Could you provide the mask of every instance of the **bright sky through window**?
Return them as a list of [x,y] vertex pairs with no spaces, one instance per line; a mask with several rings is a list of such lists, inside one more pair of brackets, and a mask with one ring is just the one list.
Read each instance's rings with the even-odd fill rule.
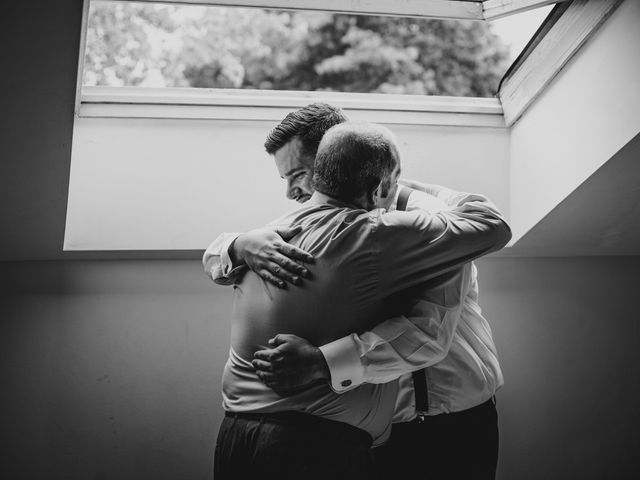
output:
[[[89,15],[83,85],[159,87],[239,88],[269,90],[292,90],[490,97],[495,95],[499,81],[513,59],[544,18],[544,14],[524,14],[497,21],[490,26],[487,22],[346,15],[305,11],[294,12],[249,8],[92,1]],[[512,29],[511,23],[515,17],[528,18]]]
[[509,47],[509,56],[510,62],[513,62],[521,52],[532,37],[535,32],[542,23],[554,6],[551,5],[527,11],[519,14],[506,17],[490,22],[493,33],[500,37],[504,44]]

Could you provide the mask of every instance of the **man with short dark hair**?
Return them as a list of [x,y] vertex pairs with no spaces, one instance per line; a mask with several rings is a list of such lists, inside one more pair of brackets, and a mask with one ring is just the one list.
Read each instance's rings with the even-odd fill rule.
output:
[[304,207],[281,218],[272,225],[301,227],[301,233],[290,240],[294,247],[314,256],[313,278],[304,288],[278,289],[250,270],[246,270],[235,290],[235,316],[232,331],[232,347],[223,378],[224,405],[227,415],[221,427],[216,453],[216,478],[246,478],[252,475],[268,478],[369,478],[373,473],[365,432],[379,445],[387,436],[396,401],[397,383],[363,384],[341,394],[335,393],[324,381],[282,395],[262,384],[251,362],[253,352],[265,346],[266,340],[279,332],[286,331],[320,346],[337,341],[349,333],[365,331],[404,310],[405,294],[413,287],[420,287],[428,280],[478,256],[501,248],[510,239],[510,231],[500,214],[484,197],[457,193],[455,208],[432,215],[419,210],[387,213],[378,207],[387,207],[394,199],[401,167],[392,134],[382,127],[370,124],[343,124],[330,129],[322,141],[317,154],[314,181],[315,192]]
[[[308,270],[298,262],[313,262],[313,258],[305,252],[284,242],[300,231],[287,226],[255,230],[242,235],[223,234],[210,245],[204,255],[203,262],[207,274],[219,284],[229,285],[234,283],[236,273],[246,266],[264,279],[281,288],[285,288],[287,282],[298,286],[304,277],[308,276]],[[308,200],[314,192],[311,182],[313,177],[315,156],[320,142],[325,132],[333,126],[346,122],[347,118],[339,108],[323,103],[313,103],[290,113],[275,127],[270,131],[264,144],[267,153],[273,155],[277,169],[281,177],[286,183],[286,197],[302,203]]]
[[311,185],[311,180],[316,152],[325,132],[333,126],[348,121],[340,109],[324,103],[315,103],[290,113],[269,134],[264,144],[265,149],[270,155],[274,155],[281,177],[287,181],[287,198],[303,203],[310,198],[313,192]]

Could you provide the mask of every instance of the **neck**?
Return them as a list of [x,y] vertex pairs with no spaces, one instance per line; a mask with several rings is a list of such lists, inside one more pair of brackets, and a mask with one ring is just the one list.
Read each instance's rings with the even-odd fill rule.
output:
[[360,209],[371,210],[373,207],[368,206],[365,198],[346,200],[341,199],[334,196],[317,191],[315,191],[310,200],[316,203],[324,203],[336,206],[342,207],[346,207],[354,209]]

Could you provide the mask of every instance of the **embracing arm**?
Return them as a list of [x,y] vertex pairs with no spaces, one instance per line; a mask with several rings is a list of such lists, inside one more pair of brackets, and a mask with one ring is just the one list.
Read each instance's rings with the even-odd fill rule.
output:
[[[423,211],[397,212],[383,216],[383,240],[380,271],[385,273],[381,279],[381,293],[399,291],[418,286],[422,296],[407,316],[400,316],[381,323],[368,332],[347,336],[320,348],[331,371],[331,384],[337,392],[365,382],[372,383],[384,383],[411,371],[437,363],[447,354],[462,311],[464,299],[471,284],[472,264],[466,263],[461,269],[460,264],[502,248],[511,238],[510,229],[500,213],[490,201],[481,195],[459,193],[443,187],[427,186],[426,192],[437,197],[450,208],[431,216]],[[434,281],[446,282],[446,290],[434,286]]]
[[[275,389],[295,388],[319,379],[329,379],[335,391],[346,391],[362,383],[385,383],[411,371],[437,363],[447,354],[460,317],[464,298],[470,285],[471,265],[458,266],[463,262],[502,247],[510,239],[510,230],[495,207],[483,196],[458,193],[443,187],[427,186],[429,194],[437,196],[453,210],[453,214],[444,214],[431,223],[428,218],[412,219],[412,227],[427,233],[420,247],[434,250],[423,252],[423,259],[409,258],[409,264],[422,261],[420,270],[410,272],[401,271],[392,281],[398,283],[393,287],[407,288],[407,283],[423,281],[436,275],[441,275],[430,283],[433,287],[447,283],[446,296],[441,288],[425,291],[407,315],[395,317],[382,322],[371,330],[360,335],[354,333],[318,348],[299,338],[283,340],[276,337],[270,348],[257,352],[254,366],[265,383]],[[311,368],[294,356],[279,351],[285,347],[289,353],[303,344],[309,361],[315,360]],[[477,242],[459,242],[455,235],[474,237]],[[399,250],[390,247],[390,253],[395,256]],[[443,244],[451,248],[451,252],[442,249]]]
[[420,299],[416,301],[406,314],[391,318],[380,323],[369,331],[359,334],[352,334],[320,347],[330,372],[331,386],[337,392],[345,391],[364,383],[386,383],[410,372],[436,364],[448,354],[452,340],[460,319],[465,297],[469,289],[472,265],[467,264],[455,270],[451,276],[447,276],[446,289],[439,287],[423,292]]
[[300,232],[301,227],[279,228],[271,228],[267,227],[250,231],[243,234],[222,234],[208,247],[203,256],[203,264],[205,272],[214,282],[223,285],[229,285],[237,282],[247,267],[252,270],[266,280],[280,288],[286,288],[286,282],[297,285],[301,284],[301,277],[309,277],[309,272],[300,262],[313,263],[313,256],[296,247],[285,243]]
[[438,197],[443,198],[450,208],[433,214],[420,210],[403,212],[397,211],[380,215],[376,232],[380,250],[378,271],[382,272],[378,286],[380,295],[385,296],[405,291],[452,270],[479,257],[499,250],[507,244],[511,237],[511,231],[503,216],[491,202],[483,195],[455,192],[441,187]]
[[216,238],[208,247],[205,251],[203,257],[202,262],[204,270],[207,276],[212,279],[215,283],[223,285],[229,285],[235,282],[245,266],[244,262],[234,264],[229,253],[230,248],[237,238],[239,234],[233,233],[223,233]]
[[446,287],[436,286],[431,289],[426,285],[418,300],[409,308],[407,314],[387,319],[368,331],[361,334],[354,333],[318,348],[307,341],[294,335],[278,335],[269,341],[270,348],[256,352],[253,363],[258,375],[268,386],[281,393],[299,388],[319,380],[328,380],[335,391],[339,393],[356,387],[363,383],[386,383],[406,373],[435,364],[447,355],[456,329],[459,322],[464,300],[469,288],[472,264],[465,265],[436,281],[446,283]]

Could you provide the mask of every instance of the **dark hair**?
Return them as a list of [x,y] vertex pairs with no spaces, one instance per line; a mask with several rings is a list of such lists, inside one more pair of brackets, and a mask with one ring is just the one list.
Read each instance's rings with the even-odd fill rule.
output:
[[288,114],[277,126],[270,131],[264,144],[267,153],[272,155],[295,137],[300,137],[303,146],[304,152],[314,158],[318,147],[325,132],[335,125],[346,122],[347,118],[339,108],[323,103],[313,103]]
[[345,201],[355,200],[366,194],[371,193],[383,179],[389,179],[392,172],[399,161],[399,156],[393,134],[383,126],[371,123],[344,123],[330,129],[325,135],[319,146],[316,156],[313,180],[313,187],[320,192]]

